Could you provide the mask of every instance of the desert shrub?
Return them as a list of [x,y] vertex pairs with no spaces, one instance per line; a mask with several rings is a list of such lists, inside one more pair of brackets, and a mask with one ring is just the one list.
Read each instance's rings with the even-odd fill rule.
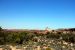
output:
[[46,48],[46,50],[51,50],[51,48]]
[[65,42],[70,42],[74,43],[75,41],[75,34],[63,34],[62,36],[63,40],[67,41]]

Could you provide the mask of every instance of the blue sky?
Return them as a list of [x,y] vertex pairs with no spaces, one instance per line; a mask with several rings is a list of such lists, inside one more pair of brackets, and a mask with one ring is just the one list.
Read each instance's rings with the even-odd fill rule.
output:
[[0,26],[2,26],[2,28],[12,29],[16,28],[14,29],[45,29],[45,27],[48,27],[53,29],[62,28],[73,28],[74,27],[75,29],[75,0],[0,0]]

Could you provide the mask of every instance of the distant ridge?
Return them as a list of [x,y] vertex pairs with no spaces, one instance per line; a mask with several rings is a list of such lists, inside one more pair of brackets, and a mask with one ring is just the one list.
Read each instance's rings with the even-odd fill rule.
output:
[[[45,30],[33,29],[2,29],[5,31],[45,31]],[[62,31],[75,31],[75,28],[63,28],[59,29],[54,29],[59,31],[61,30]]]
[[55,29],[58,30],[62,30],[65,31],[63,30],[68,31],[75,31],[75,28],[63,28],[61,29]]

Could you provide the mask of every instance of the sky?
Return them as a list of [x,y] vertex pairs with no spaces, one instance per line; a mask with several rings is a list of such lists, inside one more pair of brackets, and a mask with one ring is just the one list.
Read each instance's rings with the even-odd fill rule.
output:
[[52,29],[63,28],[75,28],[75,0],[0,0],[0,26],[5,29],[46,29],[44,28],[48,27]]

